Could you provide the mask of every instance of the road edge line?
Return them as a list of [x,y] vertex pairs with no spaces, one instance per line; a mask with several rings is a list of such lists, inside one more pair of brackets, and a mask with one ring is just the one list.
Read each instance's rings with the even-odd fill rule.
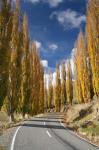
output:
[[46,132],[51,139],[52,135],[50,134],[48,130]]
[[[68,131],[69,130],[69,132],[75,135],[81,139],[94,146],[98,148],[99,148],[99,146],[95,144],[84,138],[79,135],[73,131],[72,131],[69,129],[68,128],[67,126]],[[62,120],[59,120],[62,127],[63,126],[65,129],[66,127],[64,125],[61,121]]]
[[19,130],[22,126],[19,126],[16,130],[13,136],[11,144],[10,150],[14,150],[14,146],[16,137]]
[[[10,150],[14,150],[14,144],[15,144],[15,140],[18,132],[24,123],[25,122],[25,120],[23,121],[23,124],[21,125],[16,129],[16,131],[14,132],[13,138],[12,137],[11,146],[10,146]],[[31,118],[35,118],[36,116],[38,117],[41,116],[42,114],[36,115]],[[30,120],[26,121],[27,122]],[[46,122],[45,125],[46,125]],[[31,119],[30,119],[31,120]],[[52,137],[52,136],[51,136]]]

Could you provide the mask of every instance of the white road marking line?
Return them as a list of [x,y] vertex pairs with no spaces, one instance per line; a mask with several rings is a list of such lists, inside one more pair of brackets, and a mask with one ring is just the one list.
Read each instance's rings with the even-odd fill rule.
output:
[[11,149],[9,150],[14,150],[14,145],[16,137],[17,134],[19,130],[22,126],[19,126],[16,131],[13,137],[11,145]]
[[48,130],[46,132],[50,138],[52,137]]
[[45,125],[46,125],[45,121],[44,124]]

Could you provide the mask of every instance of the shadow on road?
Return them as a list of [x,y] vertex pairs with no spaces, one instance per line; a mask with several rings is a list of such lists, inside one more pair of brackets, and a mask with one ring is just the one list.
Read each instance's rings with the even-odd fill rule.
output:
[[34,120],[30,120],[28,121],[39,122],[48,122],[59,123],[59,121],[49,120],[36,120],[32,119]]
[[[58,129],[67,130],[62,126],[60,125],[59,120],[64,118],[63,117],[61,114],[59,117],[58,113],[56,114],[49,114],[45,116],[39,117],[34,117],[34,118],[30,120],[27,120],[28,122],[20,125],[22,126],[26,127],[24,126],[28,127],[41,128],[47,128],[54,129]],[[45,124],[47,125],[41,124],[43,123],[45,122],[48,123],[47,122],[52,124],[48,124],[49,125]],[[59,124],[54,124],[54,123],[58,123]]]
[[45,119],[49,119],[47,120],[52,119],[65,119],[62,117],[34,117],[38,119],[38,118]]
[[39,128],[44,128],[57,129],[61,129],[65,130],[65,128],[61,126],[53,125],[43,125],[35,124],[31,123],[33,124],[27,123],[25,123],[20,126],[32,127]]

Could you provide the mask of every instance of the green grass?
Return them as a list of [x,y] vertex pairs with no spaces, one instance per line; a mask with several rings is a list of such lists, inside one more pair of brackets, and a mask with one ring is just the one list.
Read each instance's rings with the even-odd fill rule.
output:
[[98,124],[94,124],[90,126],[89,126],[86,128],[82,128],[82,131],[87,133],[89,135],[95,136],[99,136],[99,125]]
[[77,122],[77,123],[80,127],[84,122],[89,121],[92,119],[92,114],[90,114],[86,116]]
[[82,126],[84,122],[92,120],[93,117],[93,116],[94,115],[90,114],[86,116],[77,122],[77,123],[81,128],[82,133],[83,132],[86,132],[88,134],[86,135],[99,136],[99,122],[95,120],[93,121],[92,121],[92,125],[86,125],[88,126],[84,128],[82,127],[80,126]]

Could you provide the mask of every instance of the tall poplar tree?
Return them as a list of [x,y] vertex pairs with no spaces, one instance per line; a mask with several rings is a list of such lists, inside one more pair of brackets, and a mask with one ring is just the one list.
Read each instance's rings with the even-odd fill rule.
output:
[[58,112],[61,110],[61,86],[60,73],[59,67],[57,64],[56,71],[56,79],[55,92],[55,98],[54,96],[55,100],[55,111]]
[[31,109],[30,113],[33,114],[31,115],[39,113],[41,108],[39,108],[39,105],[43,105],[42,101],[43,99],[41,98],[43,94],[43,92],[42,92],[44,87],[42,86],[43,80],[43,76],[42,77],[41,73],[43,74],[43,70],[41,70],[41,67],[40,60],[37,48],[35,44],[36,43],[32,43],[31,50],[31,85],[32,83],[31,87],[32,85],[31,101]]
[[23,116],[24,116],[26,112],[27,114],[29,110],[27,109],[29,109],[28,106],[30,98],[30,58],[29,43],[29,37],[28,24],[28,20],[26,15],[24,15],[23,22],[23,49],[22,47],[23,51],[22,66],[22,82],[21,86],[22,102],[22,108]]
[[[41,64],[40,65],[40,87],[39,100],[39,113],[44,113],[44,70]],[[40,60],[39,59],[39,61],[40,61]]]
[[0,3],[0,109],[1,107],[2,106],[6,96],[7,96],[7,92],[8,80],[8,69],[10,57],[9,48],[10,41],[11,37],[12,27],[12,16],[11,7],[11,3],[6,0],[1,0]]
[[72,75],[71,64],[69,59],[67,62],[67,76],[66,87],[67,97],[67,101],[71,104],[72,104],[73,98],[73,86]]
[[77,78],[79,78],[79,81],[81,86],[83,101],[86,102],[90,101],[91,95],[91,82],[89,74],[90,69],[89,67],[91,66],[88,66],[88,58],[86,46],[84,37],[81,31],[78,36],[76,48],[77,49],[76,54],[76,59],[77,63],[76,61]]
[[[46,87],[44,89],[44,106],[46,112],[48,108],[48,91]],[[45,86],[46,86],[46,85],[45,84]]]
[[52,108],[53,95],[53,88],[52,81],[52,77],[51,73],[49,73],[48,86],[48,107],[51,108]]
[[12,27],[12,31],[10,45],[10,52],[11,56],[10,57],[9,69],[9,73],[8,88],[8,95],[9,107],[9,111],[11,119],[12,122],[14,120],[14,116],[13,115],[17,105],[18,104],[16,100],[17,90],[17,75],[16,77],[17,73],[17,52],[18,48],[19,36],[18,28],[19,24],[19,20],[18,13],[17,9],[16,9],[13,14]]
[[87,12],[87,16],[86,31],[87,40],[88,52],[91,66],[92,70],[92,74],[93,78],[92,77],[94,91],[95,95],[99,96],[99,1],[97,0],[90,0],[88,3]]
[[61,76],[62,76],[61,87],[61,105],[64,107],[66,103],[66,72],[65,63],[62,63]]

